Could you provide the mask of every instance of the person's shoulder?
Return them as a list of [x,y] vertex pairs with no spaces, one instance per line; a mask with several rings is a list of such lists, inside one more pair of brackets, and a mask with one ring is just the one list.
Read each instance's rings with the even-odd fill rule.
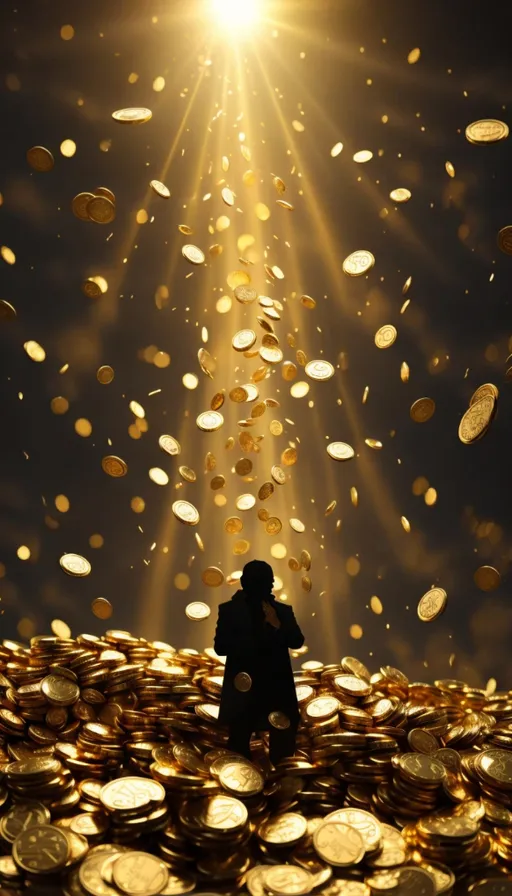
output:
[[275,604],[286,613],[288,613],[288,614],[293,612],[293,607],[290,605],[277,600],[276,599]]

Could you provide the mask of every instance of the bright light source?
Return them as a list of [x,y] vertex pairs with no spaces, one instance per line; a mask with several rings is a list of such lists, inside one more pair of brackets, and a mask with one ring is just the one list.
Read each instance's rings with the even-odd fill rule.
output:
[[258,0],[211,0],[212,11],[215,19],[220,26],[232,29],[238,29],[249,26],[256,22],[258,15]]

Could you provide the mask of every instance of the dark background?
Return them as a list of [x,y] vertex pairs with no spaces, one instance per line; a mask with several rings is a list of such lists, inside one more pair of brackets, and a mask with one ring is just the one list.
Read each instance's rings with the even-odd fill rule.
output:
[[[376,667],[388,661],[418,680],[451,675],[482,685],[493,675],[501,687],[511,687],[509,569],[512,552],[510,512],[511,400],[505,378],[509,350],[511,259],[497,250],[496,232],[511,221],[510,140],[491,146],[473,146],[464,138],[465,125],[484,116],[508,121],[512,89],[509,32],[498,3],[343,0],[267,4],[268,21],[248,38],[228,41],[214,32],[194,2],[26,2],[1,6],[2,60],[0,146],[0,242],[17,254],[14,266],[0,260],[0,296],[17,307],[17,321],[0,325],[1,412],[0,525],[1,635],[24,639],[63,618],[75,633],[105,629],[89,608],[94,597],[105,596],[115,608],[110,626],[200,649],[211,643],[218,602],[233,593],[233,585],[208,590],[200,581],[203,568],[218,564],[227,576],[256,555],[272,562],[305,632],[311,658],[332,662],[349,652]],[[287,301],[277,331],[287,360],[295,360],[285,336],[295,328],[298,348],[339,365],[330,383],[312,383],[307,398],[293,399],[279,369],[260,386],[260,397],[278,397],[282,407],[268,411],[254,431],[265,435],[260,455],[252,454],[255,481],[245,485],[231,468],[243,452],[224,448],[246,411],[226,400],[223,429],[210,435],[196,429],[195,418],[217,390],[248,381],[258,362],[235,355],[229,343],[236,329],[256,324],[257,306],[217,314],[214,302],[229,290],[225,276],[239,265],[236,238],[243,232],[255,234],[260,261],[249,270],[258,292]],[[291,439],[300,453],[289,482],[265,505],[284,520],[280,536],[268,537],[254,510],[242,515],[249,552],[237,558],[222,527],[241,491],[256,492]],[[457,428],[474,388],[490,380],[500,389],[498,414],[485,438],[470,447],[459,442]],[[107,227],[77,221],[69,206],[75,193],[107,185],[117,196],[116,221]],[[181,256],[180,222],[193,225],[196,245],[223,244],[223,255],[193,269]],[[430,626],[416,616],[417,600],[435,583],[448,590],[448,610]],[[198,550],[193,530],[174,519],[170,506],[178,496],[193,501],[200,511],[204,553]],[[341,272],[344,257],[357,248],[371,249],[377,261],[369,276],[351,280]],[[226,480],[226,507],[215,506],[203,463],[210,450]],[[122,126],[111,120],[112,110],[131,105],[150,106],[154,118],[140,127]],[[93,564],[88,579],[69,579],[58,566],[65,551],[81,553]],[[286,562],[305,548],[312,554],[312,591],[307,594]],[[25,153],[35,143],[51,148],[57,163],[50,174],[33,172]],[[219,367],[212,383],[202,374],[196,361],[203,325]],[[491,595],[478,591],[472,575],[485,562],[501,572],[501,587]],[[436,400],[436,415],[423,426],[410,421],[411,402],[426,394]],[[329,460],[324,445],[333,440],[348,441],[359,455],[347,465]],[[138,441],[129,437],[131,399],[143,403],[149,427]],[[80,291],[83,278],[99,273],[109,281],[109,291],[102,299],[90,300]],[[119,454],[130,466],[126,478],[113,481],[101,469],[102,456]],[[214,611],[207,622],[189,623],[183,609],[192,599],[206,600]],[[398,340],[387,352],[374,347],[374,333],[386,322],[398,327]],[[152,345],[171,354],[171,365],[162,371],[141,358],[141,350]],[[181,459],[166,457],[158,447],[158,435],[171,432],[182,444]],[[430,508],[411,488],[419,475],[438,491],[437,503]],[[272,174],[284,178],[293,213],[277,208]],[[163,178],[173,193],[168,203],[147,192],[150,178]],[[45,346],[45,363],[32,363],[22,347],[29,338]],[[179,462],[196,469],[199,479],[176,490]],[[236,191],[238,212],[222,205],[221,178]],[[111,363],[117,376],[109,387],[96,382],[96,368]],[[152,465],[166,469],[170,485],[160,489],[147,476]],[[261,265],[265,260],[282,268],[286,279],[270,284]],[[229,230],[211,236],[206,228],[224,213],[232,218]],[[55,417],[49,401],[59,394],[70,400],[69,413]],[[411,202],[397,207],[388,197],[399,186],[411,189]],[[73,428],[80,416],[92,421],[92,436],[82,439]],[[273,214],[263,225],[254,216],[255,201],[266,202]],[[170,292],[168,307],[158,310],[153,295],[162,283]],[[78,144],[74,158],[63,158],[58,145],[68,137]],[[272,561],[270,545],[277,540],[287,547],[287,559]],[[370,148],[375,156],[366,166],[353,163],[352,154]],[[190,371],[200,376],[196,391],[184,389],[181,376]],[[282,420],[286,432],[276,439],[267,428],[271,418]],[[291,531],[288,517],[300,517],[308,527],[302,536]],[[297,298],[304,291],[318,300],[313,312],[302,307]],[[409,275],[411,304],[402,316],[402,286]],[[183,571],[191,577],[186,592],[174,587],[174,576]],[[250,164],[239,154],[240,130],[253,154]],[[138,226],[134,215],[144,207],[155,220]],[[241,175],[252,167],[258,184],[246,189]],[[71,510],[60,514],[53,500],[64,493]],[[147,502],[144,514],[129,509],[134,495]],[[372,594],[385,606],[379,617],[368,608]],[[399,380],[402,360],[411,366],[409,383]],[[63,24],[74,25],[74,39],[60,39]],[[331,159],[330,149],[340,139],[345,145],[340,157]],[[381,439],[382,451],[368,449],[364,438]],[[19,545],[31,548],[30,561],[17,559]],[[88,538],[99,532],[104,547],[91,549]],[[406,55],[417,46],[421,60],[409,66]],[[167,80],[162,93],[152,91],[154,77]],[[348,634],[353,623],[364,629],[360,641]],[[221,155],[231,157],[230,172],[221,172]],[[326,518],[323,509],[335,497],[337,509]],[[359,506],[350,503],[350,487],[358,489]],[[409,535],[400,524],[402,514],[412,523]],[[445,173],[446,160],[455,166],[455,179]],[[304,122],[303,134],[292,129],[293,119]]]

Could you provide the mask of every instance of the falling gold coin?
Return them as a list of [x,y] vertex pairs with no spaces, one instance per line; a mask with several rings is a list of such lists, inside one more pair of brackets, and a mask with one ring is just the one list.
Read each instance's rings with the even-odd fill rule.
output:
[[249,304],[255,301],[257,297],[257,291],[253,287],[246,285],[240,285],[235,287],[234,291],[234,295],[238,302],[242,304]]
[[224,575],[221,569],[214,566],[207,567],[202,573],[201,577],[204,584],[210,587],[218,587],[223,584],[224,580]]
[[215,360],[209,352],[205,348],[201,347],[198,351],[198,361],[200,365],[202,372],[211,378],[212,378],[216,370],[217,365]]
[[120,478],[126,475],[128,471],[128,467],[125,461],[119,457],[110,455],[104,457],[102,460],[102,470],[110,476],[114,478]]
[[89,222],[90,220],[87,210],[88,203],[95,198],[93,193],[87,192],[82,192],[75,196],[72,201],[72,210],[75,216],[81,220]]
[[225,531],[229,534],[237,534],[243,529],[243,525],[242,520],[238,517],[230,517],[224,522],[224,527]]
[[68,575],[76,577],[85,577],[89,575],[91,571],[91,565],[88,560],[80,555],[72,553],[62,555],[59,561],[61,567]]
[[92,611],[95,616],[100,619],[104,620],[109,618],[112,616],[113,610],[112,606],[109,601],[104,598],[100,597],[93,600],[91,606]]
[[353,448],[345,442],[332,442],[327,447],[327,452],[331,458],[340,461],[345,461],[353,458],[355,453]]
[[486,592],[494,590],[498,588],[501,582],[501,577],[499,572],[493,566],[483,565],[476,570],[474,574],[474,579],[475,583],[479,589]]
[[269,364],[276,364],[280,363],[283,359],[283,353],[281,349],[277,347],[268,346],[262,345],[259,351],[259,354],[262,360]]
[[509,127],[505,122],[493,119],[481,119],[470,124],[466,127],[465,134],[466,138],[470,143],[477,144],[486,144],[498,142],[506,139],[509,135]]
[[194,482],[197,480],[197,476],[194,470],[182,464],[179,468],[179,472],[183,479],[188,482]]
[[157,180],[150,180],[150,186],[155,193],[160,197],[166,199],[170,198],[171,194],[167,186],[161,182]]
[[250,329],[244,329],[236,332],[232,339],[232,346],[236,351],[243,352],[252,347],[256,341],[257,336],[254,330]]
[[364,274],[373,267],[375,263],[375,259],[372,253],[367,250],[356,250],[349,255],[343,262],[342,268],[345,274],[352,277],[360,276]]
[[470,444],[476,441],[486,433],[492,421],[496,407],[496,400],[490,395],[486,395],[476,402],[466,411],[461,420],[458,432],[460,440],[465,444]]
[[0,300],[0,321],[10,321],[15,319],[17,315],[16,310],[12,304],[5,300]]
[[365,440],[365,444],[369,447],[375,450],[379,450],[382,449],[383,445],[381,441],[371,438],[366,438]]
[[397,329],[392,325],[385,325],[377,331],[375,338],[375,345],[381,349],[385,349],[391,346],[395,341],[397,337]]
[[205,603],[200,601],[196,601],[188,604],[185,609],[185,613],[188,618],[195,621],[199,621],[208,618],[211,612],[210,607]]
[[217,411],[222,407],[225,401],[225,392],[226,391],[222,390],[214,394],[210,404],[211,410]]
[[398,188],[391,191],[390,196],[391,200],[398,203],[402,203],[406,202],[410,199],[412,194],[408,189],[404,188]]
[[280,730],[284,730],[290,727],[291,722],[289,718],[283,712],[279,711],[273,711],[268,715],[268,720],[273,727]]
[[447,592],[442,588],[436,587],[431,589],[423,595],[418,604],[417,611],[419,619],[424,622],[430,622],[434,620],[444,612],[447,604]]
[[268,482],[263,483],[258,492],[258,499],[262,501],[268,499],[273,493],[275,488],[272,482],[268,481]]
[[193,229],[189,226],[185,224],[181,224],[179,225],[178,226],[178,230],[184,235],[190,236],[194,233]]
[[277,535],[282,529],[282,524],[280,519],[276,517],[269,517],[265,525],[265,530],[268,535]]
[[143,107],[130,107],[115,111],[112,114],[112,118],[120,123],[131,124],[143,123],[149,121],[152,117],[152,111]]
[[306,527],[302,521],[296,518],[290,518],[289,521],[290,526],[295,532],[299,533],[303,533]]
[[94,192],[94,196],[103,196],[109,199],[113,203],[115,204],[116,200],[115,194],[108,188],[104,187],[97,187]]
[[252,679],[249,673],[243,672],[238,672],[234,679],[234,683],[235,687],[238,691],[243,693],[247,692],[251,689],[252,685]]
[[479,387],[475,391],[470,399],[469,404],[470,407],[480,400],[486,396],[490,396],[492,398],[496,401],[498,400],[499,394],[497,387],[493,384],[487,383]]
[[432,399],[425,397],[417,400],[413,403],[410,409],[410,414],[411,418],[414,422],[421,423],[427,422],[433,415],[435,411],[435,403]]
[[182,500],[177,500],[172,505],[172,511],[176,518],[188,525],[197,525],[199,521],[199,513],[195,506],[189,502]]
[[114,378],[114,372],[113,368],[108,365],[103,365],[97,369],[96,375],[98,382],[102,384],[108,384],[112,382]]
[[183,257],[193,264],[198,265],[203,264],[205,260],[205,256],[201,249],[196,246],[192,244],[187,244],[182,247],[182,253]]
[[310,296],[304,294],[300,298],[300,300],[304,307],[308,308],[309,309],[314,309],[316,306],[316,300]]
[[313,836],[313,843],[318,856],[330,865],[341,867],[353,866],[362,860],[365,854],[365,848],[362,834],[356,829],[339,821],[323,821],[316,829]]
[[210,432],[220,429],[224,422],[223,416],[217,411],[206,411],[199,414],[196,420],[197,427],[203,431]]
[[158,442],[159,446],[163,451],[172,456],[180,455],[181,451],[181,447],[176,439],[169,435],[160,435]]
[[498,234],[498,246],[503,253],[507,254],[512,255],[512,225],[507,225],[500,230]]
[[95,278],[90,277],[85,280],[82,285],[82,290],[87,297],[92,298],[97,298],[102,295],[102,291],[100,286]]
[[256,498],[251,494],[243,494],[238,496],[236,500],[236,506],[238,510],[245,511],[249,510],[254,507],[256,502]]
[[221,195],[223,200],[226,205],[230,206],[234,205],[235,198],[234,194],[232,190],[226,187],[221,190]]
[[279,485],[283,485],[286,480],[286,474],[284,470],[278,465],[273,465],[271,469],[271,475],[273,480]]
[[51,152],[46,148],[42,146],[34,146],[27,151],[26,157],[29,164],[33,169],[39,172],[47,172],[53,169],[54,165],[54,158]]
[[39,363],[45,361],[46,355],[44,348],[40,344],[33,340],[28,340],[30,341],[25,342],[23,346],[29,358],[33,361]]
[[116,212],[114,203],[102,195],[96,196],[89,200],[86,207],[87,213],[89,218],[96,223],[103,224],[111,223],[115,218],[115,214]]
[[333,376],[335,371],[333,366],[330,362],[321,360],[308,361],[305,367],[305,372],[311,379],[321,381],[327,381]]

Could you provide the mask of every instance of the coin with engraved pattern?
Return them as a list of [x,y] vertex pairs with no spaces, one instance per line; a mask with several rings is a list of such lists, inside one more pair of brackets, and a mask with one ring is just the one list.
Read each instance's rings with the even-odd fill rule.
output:
[[181,451],[181,447],[178,441],[174,437],[165,434],[160,436],[158,442],[159,446],[163,451],[172,456],[179,455]]
[[252,685],[252,679],[249,673],[241,671],[237,673],[234,679],[234,685],[236,690],[243,693],[247,692],[251,689]]
[[431,589],[422,596],[418,604],[417,611],[419,619],[424,622],[431,622],[443,613],[447,604],[447,592],[442,588],[436,587]]
[[112,114],[112,118],[120,123],[129,124],[144,123],[148,121],[152,118],[152,112],[148,108],[142,107],[130,107],[114,111]]
[[226,831],[240,829],[245,825],[248,819],[248,812],[246,806],[238,799],[229,795],[216,794],[206,800],[205,804],[199,816],[201,823],[207,828],[219,831]]
[[199,513],[195,506],[189,502],[183,500],[179,500],[172,503],[172,511],[174,516],[182,522],[188,525],[197,525],[199,521]]
[[465,134],[466,138],[470,143],[483,145],[502,141],[509,136],[509,128],[507,124],[501,120],[491,119],[482,119],[474,122],[468,125],[465,130]]
[[71,553],[69,554],[65,554],[60,558],[59,563],[61,567],[68,575],[76,577],[84,577],[89,575],[91,571],[91,565],[88,560],[80,555]]
[[476,441],[486,433],[494,416],[496,408],[496,400],[490,395],[487,395],[470,406],[463,416],[460,423],[458,432],[460,440],[465,444],[470,444]]
[[71,851],[70,842],[63,829],[50,824],[42,824],[38,826],[29,827],[21,832],[14,842],[12,855],[14,860],[19,867],[28,872],[43,874],[47,873],[56,872],[63,868],[68,860]]
[[375,258],[372,253],[367,250],[356,250],[346,257],[342,266],[344,273],[352,277],[357,277],[366,273],[375,265]]
[[345,461],[353,458],[355,453],[353,448],[345,442],[331,442],[327,447],[327,452],[331,458],[340,461]]
[[412,405],[410,409],[410,416],[413,421],[419,423],[424,423],[431,419],[435,411],[435,403],[432,398],[425,397],[416,400]]
[[262,791],[264,784],[264,778],[258,769],[250,763],[235,759],[233,761],[224,763],[219,774],[219,780],[221,784],[225,789],[234,794],[246,797],[253,796]]
[[313,845],[320,858],[332,865],[339,867],[345,867],[357,864],[362,860],[365,854],[365,846],[363,838],[360,832],[347,824],[333,820],[329,820],[319,825],[313,836]]
[[54,165],[54,158],[51,152],[46,147],[40,146],[33,146],[28,150],[26,155],[28,163],[35,171],[42,172],[47,172],[53,169]]
[[217,411],[210,410],[199,414],[196,420],[197,427],[201,430],[207,432],[211,432],[220,429],[224,422],[223,416]]
[[310,893],[313,887],[314,881],[313,875],[307,869],[291,864],[285,864],[281,865],[275,865],[268,867],[264,877],[264,885],[266,889],[277,896],[303,896]]
[[170,198],[171,194],[169,189],[165,184],[158,180],[150,180],[150,186],[155,193],[162,198],[166,199]]
[[311,379],[319,381],[327,381],[333,377],[335,370],[333,366],[330,362],[322,360],[313,360],[306,363],[305,370],[306,375],[310,377]]
[[182,247],[182,255],[190,262],[195,265],[199,265],[203,264],[205,260],[205,256],[202,250],[198,247],[192,244],[187,244]]
[[102,460],[102,470],[113,478],[120,478],[125,476],[128,471],[128,467],[126,463],[122,458],[111,455],[107,455]]
[[377,850],[381,844],[382,836],[381,826],[377,820],[371,813],[364,810],[353,808],[343,808],[330,813],[325,818],[325,822],[330,821],[340,822],[358,831],[362,838],[366,852],[373,852]]
[[3,838],[9,843],[13,843],[20,834],[28,828],[49,823],[51,818],[49,809],[41,803],[36,801],[16,802],[1,818],[0,825],[0,832]]
[[272,845],[292,845],[298,842],[307,832],[307,821],[305,817],[298,813],[292,812],[285,812],[281,814],[272,816],[260,825],[257,832],[259,837],[264,843]]
[[117,888],[129,896],[155,896],[163,890],[167,883],[169,875],[167,867],[162,860],[152,854],[140,851],[130,851],[119,857],[113,865],[112,873],[113,881]]
[[162,785],[153,779],[134,776],[128,776],[110,781],[101,788],[100,795],[101,802],[110,812],[121,811],[125,812],[145,807],[154,803],[159,805],[165,799],[165,791]]
[[392,325],[383,325],[377,332],[374,340],[377,347],[381,349],[385,349],[393,345],[397,337],[397,329]]

